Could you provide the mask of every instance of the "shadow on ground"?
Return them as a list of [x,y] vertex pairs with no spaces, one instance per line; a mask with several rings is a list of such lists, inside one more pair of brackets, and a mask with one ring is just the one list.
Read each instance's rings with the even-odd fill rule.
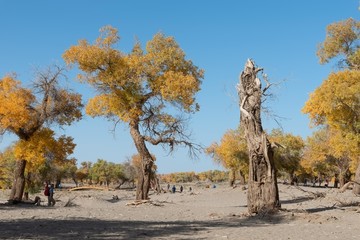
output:
[[205,221],[135,221],[128,220],[110,221],[86,219],[71,219],[63,220],[29,219],[2,221],[0,223],[0,239],[151,239],[206,239],[206,233],[213,230],[222,229],[249,227],[250,226],[263,227],[283,222],[283,216],[275,215],[263,217],[259,216],[249,217],[230,216],[226,219]]

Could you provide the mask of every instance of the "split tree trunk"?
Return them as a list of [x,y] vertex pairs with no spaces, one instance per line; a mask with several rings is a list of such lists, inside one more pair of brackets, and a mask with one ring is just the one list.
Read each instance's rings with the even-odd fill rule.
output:
[[138,175],[137,189],[136,196],[136,200],[147,200],[150,187],[150,183],[152,176],[152,171],[153,161],[154,161],[150,153],[147,148],[144,140],[140,133],[138,126],[138,124],[134,123],[136,124],[130,124],[130,132],[138,152],[141,158],[141,168]]
[[26,165],[26,160],[18,160],[16,163],[15,173],[14,180],[11,191],[9,199],[11,201],[19,202],[22,201],[23,191],[24,193],[25,182],[25,178],[24,174]]
[[273,158],[273,151],[269,142],[263,130],[261,120],[261,100],[263,93],[266,89],[261,89],[261,82],[257,75],[257,73],[263,69],[256,68],[254,62],[248,60],[243,71],[240,76],[240,83],[238,86],[238,92],[240,100],[240,110],[241,114],[240,119],[241,124],[244,128],[247,141],[249,156],[249,176],[248,183],[249,187],[247,200],[249,213],[272,212],[280,207],[275,166]]

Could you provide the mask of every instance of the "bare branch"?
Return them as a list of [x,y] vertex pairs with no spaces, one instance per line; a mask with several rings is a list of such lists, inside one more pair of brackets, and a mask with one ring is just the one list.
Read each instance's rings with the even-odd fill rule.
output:
[[251,116],[249,112],[244,109],[244,105],[247,99],[248,99],[248,95],[246,95],[242,101],[241,105],[240,106],[240,111],[246,116],[244,117],[248,117],[250,118]]
[[267,74],[263,73],[263,75],[262,73],[263,79],[266,83],[266,87],[262,90],[262,94],[264,95],[266,91],[270,88],[272,84],[270,84],[269,80],[268,82],[268,78]]

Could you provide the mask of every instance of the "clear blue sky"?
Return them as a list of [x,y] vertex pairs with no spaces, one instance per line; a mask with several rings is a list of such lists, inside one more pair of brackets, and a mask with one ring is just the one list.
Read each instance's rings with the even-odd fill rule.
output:
[[[172,1],[164,0],[108,1],[68,0],[56,1],[40,0],[34,1],[0,0],[0,77],[11,72],[17,72],[19,80],[23,81],[26,86],[31,81],[35,67],[45,67],[54,63],[63,63],[61,56],[63,52],[80,39],[95,40],[102,26],[111,25],[119,29],[121,40],[118,45],[120,50],[128,53],[137,38],[144,44],[158,32],[173,36],[194,64],[205,70],[205,78],[197,98],[202,109],[192,117],[188,127],[193,131],[192,139],[196,142],[208,147],[212,142],[218,142],[228,129],[235,129],[239,122],[239,110],[235,86],[247,58],[252,58],[259,66],[263,67],[272,82],[287,81],[274,90],[277,95],[277,99],[269,103],[274,113],[284,118],[281,123],[284,131],[305,137],[311,134],[308,118],[300,112],[309,95],[327,76],[334,68],[334,64],[320,65],[316,56],[317,45],[324,40],[326,25],[349,18],[359,19],[359,0],[255,0],[251,1],[233,0],[194,0]],[[59,132],[73,137],[77,145],[74,155],[79,161],[95,161],[100,158],[117,163],[124,161],[136,152],[135,148],[125,125],[119,126],[114,134],[109,131],[114,127],[112,123],[100,118],[95,119],[85,116],[83,120]],[[156,156],[159,173],[190,171],[199,172],[218,168],[207,155],[201,154],[198,160],[190,160],[185,149],[180,149],[170,156],[159,147],[149,147]],[[81,85],[73,81],[77,72],[73,70],[68,74],[70,87],[83,94],[85,101],[95,93],[85,85]],[[0,143],[0,151],[17,138],[6,134]],[[278,126],[274,121],[263,116],[263,125],[268,131]]]

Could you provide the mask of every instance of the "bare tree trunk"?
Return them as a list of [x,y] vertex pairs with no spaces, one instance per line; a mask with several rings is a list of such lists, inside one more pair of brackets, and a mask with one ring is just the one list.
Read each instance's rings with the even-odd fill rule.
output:
[[144,140],[140,133],[137,122],[136,123],[130,124],[130,132],[138,152],[141,158],[142,164],[141,163],[141,168],[138,175],[137,189],[136,196],[136,200],[144,200],[148,199],[148,195],[150,187],[150,182],[152,175],[153,158],[147,148]]
[[353,191],[354,194],[356,195],[360,195],[360,184],[359,186],[360,180],[360,160],[355,174],[355,182],[359,184],[354,184]]
[[152,174],[154,175],[151,179],[151,186],[157,194],[161,193],[161,190],[160,181],[156,174]]
[[18,202],[22,201],[22,198],[24,190],[25,184],[25,178],[24,174],[26,165],[26,160],[18,160],[16,163],[15,173],[14,180],[10,195],[9,200]]
[[263,93],[267,90],[268,86],[262,90],[261,86],[261,82],[257,75],[257,73],[263,69],[256,68],[254,63],[250,60],[248,60],[240,77],[240,83],[238,86],[238,92],[240,99],[241,124],[244,128],[247,141],[249,156],[249,176],[248,183],[249,187],[248,194],[248,211],[251,213],[270,212],[279,208],[280,206],[275,166],[273,158],[273,151],[269,142],[262,128],[260,112],[261,112],[261,100]]
[[229,173],[229,185],[230,187],[234,186],[236,177],[236,173],[235,170],[232,169]]
[[239,176],[240,184],[244,185],[245,183],[245,177],[244,173],[240,170],[239,172],[240,178]]
[[339,187],[342,188],[345,184],[345,178],[343,173],[340,173],[339,178]]

